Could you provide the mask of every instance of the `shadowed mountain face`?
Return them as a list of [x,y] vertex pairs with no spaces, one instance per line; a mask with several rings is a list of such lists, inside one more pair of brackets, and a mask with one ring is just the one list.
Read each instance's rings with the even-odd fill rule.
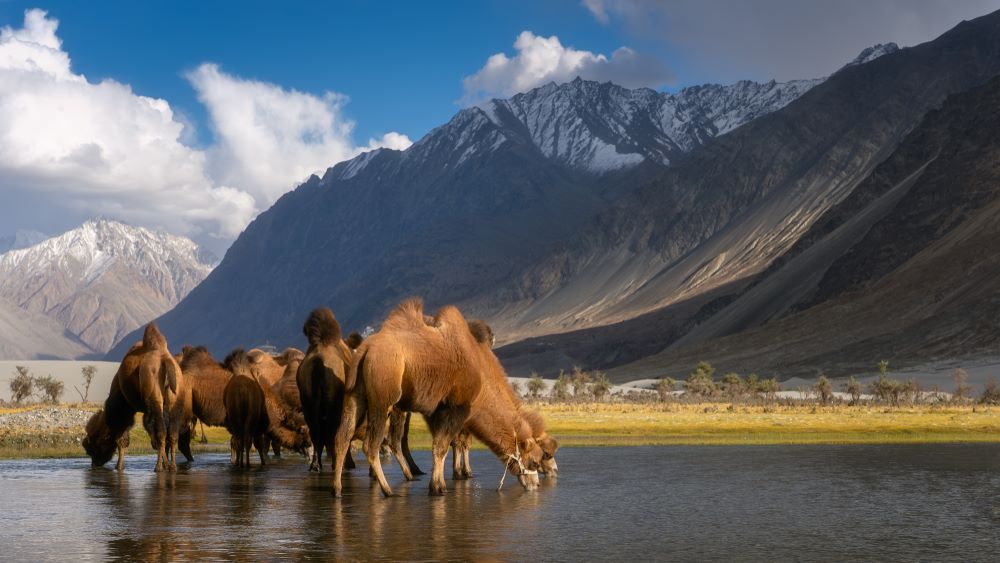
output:
[[778,370],[782,374],[842,373],[874,366],[882,358],[896,365],[996,352],[1000,320],[1000,198],[1000,77],[982,86],[949,98],[940,109],[931,111],[900,147],[839,205],[828,211],[796,245],[749,289],[665,351],[619,369],[618,377],[655,372],[680,372],[696,358],[712,358],[724,369]]
[[[832,266],[907,188],[887,188],[874,207],[849,203],[929,111],[952,95],[981,85],[1000,72],[1000,13],[962,24],[934,41],[846,67],[774,112],[767,112],[721,136],[701,139],[686,153],[666,128],[655,128],[656,94],[578,81],[464,111],[406,151],[378,150],[337,166],[288,194],[250,225],[211,276],[159,322],[172,342],[206,344],[218,350],[268,339],[278,344],[297,344],[301,321],[312,306],[329,304],[350,329],[378,323],[386,310],[407,295],[423,295],[431,307],[450,301],[492,323],[501,343],[535,337],[500,351],[510,365],[547,372],[577,364],[589,367],[639,366],[626,373],[645,375],[675,360],[639,365],[634,362],[717,340],[839,295],[843,281],[823,282],[818,271],[839,271]],[[803,249],[837,212],[853,225],[819,258]],[[777,300],[762,299],[742,314],[735,307],[780,272],[787,278]],[[797,255],[814,260],[794,271],[780,265]],[[914,181],[914,169],[891,186]],[[555,131],[558,141],[538,133]],[[845,263],[843,277],[855,266]]]

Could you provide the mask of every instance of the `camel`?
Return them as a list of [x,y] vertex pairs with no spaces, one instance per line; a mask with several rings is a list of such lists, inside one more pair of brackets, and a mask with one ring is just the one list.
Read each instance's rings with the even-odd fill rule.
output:
[[249,467],[250,446],[256,447],[263,466],[266,456],[265,437],[293,450],[310,455],[311,446],[304,420],[298,418],[254,376],[251,366],[251,361],[246,354],[239,350],[232,355],[227,363],[234,374],[226,386],[223,394],[226,411],[225,425],[232,435],[231,445],[236,452],[236,465]]
[[[467,322],[456,307],[446,306],[439,310],[429,325],[425,320],[422,301],[411,299],[400,304],[387,318],[378,332],[365,340],[356,353],[347,375],[345,401],[341,424],[337,431],[333,491],[337,497],[341,496],[343,459],[358,423],[367,422],[367,430],[364,451],[385,497],[393,494],[385,478],[378,455],[386,430],[386,419],[390,412],[418,412],[424,416],[432,433],[433,470],[429,489],[430,495],[443,495],[446,489],[443,467],[450,444],[467,424],[473,434],[494,451],[527,490],[537,488],[537,473],[542,453],[520,411],[504,400],[503,392],[495,383],[496,377],[506,377],[495,355],[477,344]],[[413,479],[401,451],[402,424],[391,424],[390,444],[407,479]]]
[[86,452],[91,458],[93,467],[100,467],[108,463],[117,449],[118,457],[116,468],[119,472],[124,470],[124,455],[129,443],[129,432],[134,424],[136,411],[125,400],[118,385],[118,379],[117,374],[112,382],[110,393],[102,408],[89,419],[86,426],[86,435],[82,441],[82,445]]
[[[246,353],[250,361],[251,370],[254,376],[262,386],[273,391],[278,391],[287,404],[297,410],[301,410],[301,404],[297,394],[294,398],[286,396],[278,386],[281,381],[291,379],[294,383],[294,378],[298,367],[305,355],[300,350],[293,348],[288,348],[280,355],[274,356],[262,350],[254,348]],[[275,456],[281,456],[281,449],[278,443],[265,436],[264,441],[265,450],[272,449]]]
[[[532,428],[532,435],[543,451],[542,464],[538,472],[554,477],[559,469],[555,461],[555,453],[558,448],[558,441],[546,434],[544,421],[537,411],[522,411],[522,414]],[[469,458],[471,449],[471,435],[468,428],[464,428],[451,444],[453,455],[453,480],[464,480],[473,477]],[[495,336],[490,326],[481,320],[473,320],[468,323],[470,332],[478,343],[491,349],[495,343]],[[407,417],[402,446],[404,456],[411,471],[415,474],[417,467],[410,454],[407,441],[409,421]],[[508,399],[521,409],[520,400],[504,377],[503,381],[497,379],[496,384],[504,387],[508,393]],[[433,318],[425,316],[425,322],[433,327]]]
[[143,424],[151,439],[151,445],[157,452],[155,471],[176,470],[175,451],[182,434],[186,434],[185,442],[189,443],[192,412],[192,393],[176,360],[170,353],[165,339],[153,322],[145,328],[142,342],[132,347],[123,360],[115,377],[124,400],[134,411],[143,413]]
[[[303,413],[314,445],[313,459],[308,470],[322,472],[322,460],[323,450],[334,451],[334,436],[339,425],[343,402],[346,373],[352,357],[351,350],[342,338],[341,327],[330,309],[323,306],[312,311],[303,325],[303,332],[309,343],[305,356],[298,368],[296,379]],[[350,456],[345,450],[341,457]],[[348,464],[353,467],[353,458]]]

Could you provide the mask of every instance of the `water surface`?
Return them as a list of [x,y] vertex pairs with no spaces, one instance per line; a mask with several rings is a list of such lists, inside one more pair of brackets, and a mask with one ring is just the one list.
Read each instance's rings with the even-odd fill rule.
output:
[[[175,474],[152,474],[153,457],[130,457],[123,475],[109,469],[91,470],[86,459],[0,461],[0,547],[3,560],[64,560],[72,555],[92,559],[273,559],[277,558],[543,560],[705,560],[994,560],[1000,544],[1000,445],[859,446],[804,446],[573,448],[559,451],[560,478],[543,480],[538,492],[524,492],[510,476],[501,492],[496,491],[502,465],[487,452],[473,451],[474,480],[448,483],[450,490],[444,498],[427,497],[427,479],[407,484],[394,466],[387,473],[399,497],[384,500],[362,464],[345,478],[345,497],[337,502],[330,495],[329,475],[308,474],[304,460],[288,459],[246,472],[229,467],[228,455],[204,455]],[[417,451],[417,462],[429,470],[428,454]]]

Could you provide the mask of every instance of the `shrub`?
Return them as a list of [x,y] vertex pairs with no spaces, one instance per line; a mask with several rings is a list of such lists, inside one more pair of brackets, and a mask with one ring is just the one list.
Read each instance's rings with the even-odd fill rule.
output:
[[900,395],[903,389],[903,385],[900,381],[886,377],[886,374],[881,374],[877,380],[873,381],[870,385],[870,391],[879,402],[892,404],[893,405],[898,405]]
[[953,372],[952,376],[955,386],[953,394],[953,399],[957,401],[962,401],[971,395],[971,389],[967,383],[967,373],[963,368],[958,368]]
[[773,401],[776,397],[776,393],[780,391],[780,385],[776,377],[772,377],[761,381],[759,386],[760,392],[764,394],[767,400]]
[[655,389],[661,401],[666,401],[671,397],[677,381],[670,377],[662,377],[657,383]]
[[515,381],[509,381],[510,386],[515,396],[519,397],[519,398],[523,396],[523,391],[521,386],[519,382]]
[[15,366],[14,376],[9,382],[12,400],[16,403],[20,403],[25,399],[29,397],[34,393],[35,379],[31,376],[30,371],[26,366]]
[[760,388],[760,380],[758,374],[754,373],[750,373],[744,381],[744,384],[746,392],[755,398],[758,396],[761,391]]
[[979,401],[982,404],[995,405],[1000,404],[1000,386],[995,378],[991,377],[985,384],[984,388]]
[[580,397],[586,392],[591,380],[590,376],[578,366],[574,366],[571,381],[574,392],[574,397]]
[[922,395],[922,389],[918,381],[914,378],[910,378],[902,387],[901,392],[905,402],[911,405],[918,403],[921,399]]
[[820,400],[823,405],[827,405],[832,397],[833,393],[833,386],[825,374],[821,374],[813,387]]
[[569,376],[560,369],[560,373],[554,383],[550,393],[550,397],[557,400],[565,400],[569,398],[569,394],[570,380]]
[[545,384],[542,378],[539,374],[533,372],[527,383],[528,394],[533,398],[538,398],[545,388]]
[[64,391],[64,384],[60,381],[54,379],[51,375],[35,378],[35,384],[42,399],[51,403],[58,403],[59,399]]
[[689,375],[684,384],[685,391],[691,395],[706,396],[714,395],[718,389],[712,378],[715,369],[707,362],[702,361],[697,366],[693,372]]
[[731,372],[723,375],[722,383],[725,393],[731,397],[735,397],[741,394],[743,390],[744,383],[741,377],[737,373]]
[[843,384],[844,389],[851,397],[850,405],[856,405],[860,400],[862,392],[862,386],[855,376],[851,376],[847,382]]
[[96,374],[97,368],[93,365],[88,365],[81,368],[82,377],[83,379],[84,391],[82,392],[74,386],[74,388],[81,397],[81,402],[86,402],[89,394],[89,389]]
[[597,371],[590,386],[590,391],[596,401],[601,401],[609,394],[612,388],[612,384],[606,374]]

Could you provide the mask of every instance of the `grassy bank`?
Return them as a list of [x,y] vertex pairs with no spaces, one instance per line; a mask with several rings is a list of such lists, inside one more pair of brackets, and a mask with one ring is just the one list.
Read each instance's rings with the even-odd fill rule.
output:
[[[579,404],[538,404],[551,432],[564,446],[712,445],[821,444],[968,442],[1000,442],[1000,407],[928,406],[889,408],[882,406],[834,406],[824,407],[808,405],[761,406],[720,403],[686,404],[678,403],[624,404],[583,403]],[[84,455],[78,440],[84,435],[82,427],[38,432],[30,428],[5,428],[0,425],[0,459],[35,457],[68,457]],[[229,434],[222,428],[207,428],[207,443],[194,443],[194,452],[228,451]],[[422,420],[416,417],[411,426],[411,448],[429,449],[430,436]],[[132,430],[130,454],[151,453],[147,433],[138,425]],[[0,409],[0,415],[20,411]]]

